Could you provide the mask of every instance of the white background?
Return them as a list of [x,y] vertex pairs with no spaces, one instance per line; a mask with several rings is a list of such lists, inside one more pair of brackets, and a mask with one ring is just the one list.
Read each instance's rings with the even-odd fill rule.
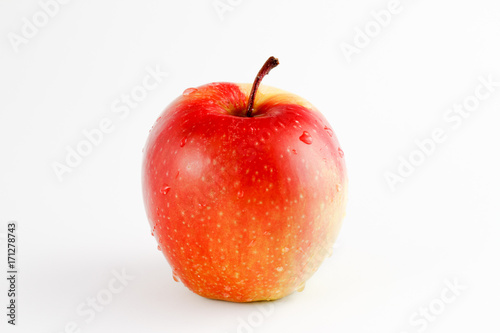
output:
[[[0,216],[1,268],[5,272],[5,236],[7,220],[18,221],[18,250],[18,326],[6,325],[7,284],[2,272],[0,278],[0,332],[67,332],[75,325],[80,332],[434,332],[499,332],[499,199],[500,85],[459,124],[444,120],[452,105],[472,101],[480,76],[500,82],[500,2],[492,0],[460,1],[401,0],[399,13],[392,15],[390,23],[378,30],[371,12],[386,9],[390,1],[229,1],[232,10],[218,14],[213,1],[69,1],[29,38],[16,49],[8,38],[21,34],[24,25],[43,10],[38,1],[0,1]],[[278,57],[281,63],[263,82],[302,95],[325,114],[337,135],[345,153],[350,180],[348,213],[333,255],[308,282],[304,291],[271,303],[239,304],[210,300],[197,296],[172,279],[170,269],[150,233],[143,206],[140,178],[141,151],[152,124],[167,104],[187,88],[215,81],[250,82],[269,55]],[[75,148],[84,138],[82,131],[96,128],[104,117],[112,120],[113,130],[60,182],[53,169],[54,162],[64,163],[68,146]],[[123,118],[112,112],[113,103],[140,85],[148,70],[158,68],[169,75]],[[76,313],[91,298],[105,294],[114,273],[123,271],[134,278],[93,317]],[[385,177],[388,172],[396,173],[401,160],[413,156],[420,164],[392,189]],[[441,128],[447,137],[422,159],[415,141],[430,139],[434,128]],[[348,59],[340,47],[354,42],[358,29],[372,28],[370,40]],[[454,295],[449,289],[450,282],[463,286]],[[428,320],[418,314],[430,307]]]

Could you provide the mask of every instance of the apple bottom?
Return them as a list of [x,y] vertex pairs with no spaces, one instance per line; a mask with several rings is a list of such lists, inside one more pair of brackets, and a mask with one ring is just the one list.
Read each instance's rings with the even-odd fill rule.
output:
[[[224,176],[225,172],[206,174],[198,180],[180,177],[179,182],[186,184],[181,194],[172,189],[168,196],[166,214],[163,218],[163,207],[157,207],[162,220],[152,227],[162,250],[173,270],[174,279],[182,281],[190,290],[204,297],[237,302],[246,302],[278,299],[303,288],[304,284],[318,268],[324,259],[331,254],[333,244],[339,232],[345,209],[345,196],[339,176],[330,171],[308,181],[305,174],[296,183],[290,178],[281,179],[263,175],[259,178],[243,173],[239,180],[234,174],[230,176],[232,188],[226,188],[220,178]],[[268,166],[268,176],[277,171]],[[256,183],[250,187],[247,182]],[[169,211],[168,207],[178,207]],[[305,186],[301,182],[311,185]]]
[[[242,236],[242,233],[228,238],[232,252],[219,248],[218,252],[216,244],[224,242],[221,238],[209,240],[216,245],[209,245],[208,254],[181,259],[191,262],[190,268],[186,270],[184,265],[179,265],[176,256],[172,255],[167,242],[164,251],[167,259],[173,269],[174,280],[181,281],[192,291],[206,298],[236,302],[248,302],[280,299],[296,291],[303,291],[306,282],[317,270],[325,258],[332,254],[333,245],[340,229],[340,224],[332,225],[326,221],[316,221],[312,222],[326,225],[319,228],[313,235],[318,239],[302,239],[298,242],[296,237],[284,235],[283,239],[277,237],[274,243],[272,233],[266,232],[257,238],[263,237],[262,241]],[[331,214],[335,214],[332,209]]]

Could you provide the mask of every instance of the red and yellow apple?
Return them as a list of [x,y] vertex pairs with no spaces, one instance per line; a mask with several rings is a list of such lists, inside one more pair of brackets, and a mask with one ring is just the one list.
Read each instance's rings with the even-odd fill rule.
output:
[[346,206],[347,177],[343,153],[331,126],[320,112],[303,98],[276,88],[259,85],[262,78],[279,62],[272,56],[262,68],[253,84],[215,83],[188,89],[168,106],[152,128],[145,147],[143,165],[143,196],[148,219],[159,246],[172,268],[175,281],[180,281],[192,291],[204,297],[237,302],[245,302],[278,299],[300,289],[329,254],[340,229]]

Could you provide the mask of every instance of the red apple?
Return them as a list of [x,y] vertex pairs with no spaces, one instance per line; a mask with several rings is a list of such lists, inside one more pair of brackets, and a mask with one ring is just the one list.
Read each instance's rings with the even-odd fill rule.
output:
[[209,298],[240,302],[278,299],[301,289],[329,253],[338,234],[345,213],[347,180],[344,156],[332,128],[319,111],[303,98],[272,87],[259,86],[263,76],[279,63],[272,56],[262,68],[253,84],[213,83],[188,89],[168,106],[152,128],[145,147],[143,166],[143,191],[145,206],[153,234],[173,270],[174,278],[199,295]]

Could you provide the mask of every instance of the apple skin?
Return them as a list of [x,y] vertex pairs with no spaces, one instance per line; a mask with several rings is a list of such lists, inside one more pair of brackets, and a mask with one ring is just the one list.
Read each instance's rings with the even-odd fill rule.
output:
[[316,108],[300,97],[272,87],[261,86],[256,94],[253,117],[245,117],[245,110],[252,85],[221,82],[188,89],[168,106],[151,130],[144,150],[143,169],[143,197],[152,232],[172,269],[175,281],[180,281],[192,291],[207,298],[238,302],[246,302],[278,299],[302,288],[331,250],[340,229],[346,206],[347,180],[345,161],[336,136],[327,121]]

